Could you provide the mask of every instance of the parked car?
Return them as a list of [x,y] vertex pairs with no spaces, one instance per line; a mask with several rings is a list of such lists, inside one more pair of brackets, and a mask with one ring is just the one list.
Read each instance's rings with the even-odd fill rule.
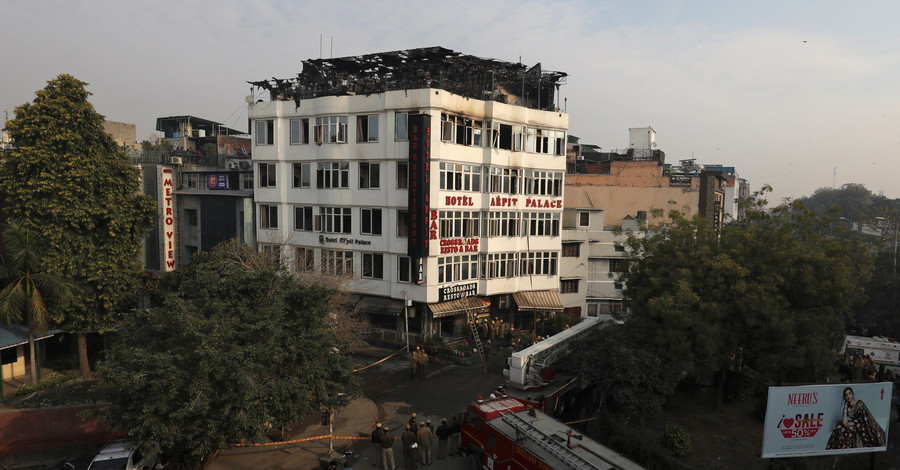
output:
[[129,448],[128,444],[123,440],[109,441],[104,446],[90,464],[87,470],[147,470],[157,468],[158,459],[160,454],[158,446],[153,446],[148,452],[139,447]]

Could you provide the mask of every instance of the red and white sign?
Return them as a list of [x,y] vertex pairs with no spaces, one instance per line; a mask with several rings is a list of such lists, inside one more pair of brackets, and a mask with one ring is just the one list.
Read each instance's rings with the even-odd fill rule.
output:
[[176,263],[175,256],[175,241],[174,237],[175,233],[174,216],[173,187],[173,170],[169,167],[162,167],[162,183],[161,187],[162,195],[162,208],[163,250],[164,272],[174,271]]

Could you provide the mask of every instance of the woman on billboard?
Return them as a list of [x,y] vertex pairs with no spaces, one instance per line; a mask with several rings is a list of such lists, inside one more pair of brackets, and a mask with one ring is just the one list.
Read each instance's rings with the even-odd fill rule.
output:
[[863,401],[855,399],[853,389],[848,387],[843,390],[842,415],[841,422],[833,431],[827,443],[826,449],[844,449],[870,447],[885,447],[885,433],[868,409]]

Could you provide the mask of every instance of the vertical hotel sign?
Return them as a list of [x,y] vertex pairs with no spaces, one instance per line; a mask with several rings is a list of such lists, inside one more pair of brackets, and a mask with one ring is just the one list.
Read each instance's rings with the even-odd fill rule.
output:
[[162,167],[161,190],[162,211],[163,249],[163,256],[164,272],[175,271],[175,243],[174,236],[175,232],[173,194],[173,169],[170,167]]
[[420,259],[428,256],[428,220],[430,204],[430,186],[431,116],[426,114],[409,115],[408,121],[409,131],[409,188],[408,192],[409,220],[408,254],[412,259]]

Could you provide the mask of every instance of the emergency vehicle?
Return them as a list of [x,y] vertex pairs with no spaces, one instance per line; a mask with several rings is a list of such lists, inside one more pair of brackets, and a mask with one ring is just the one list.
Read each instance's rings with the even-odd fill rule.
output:
[[520,398],[503,396],[486,401],[480,400],[469,405],[464,416],[462,428],[462,443],[471,460],[473,469],[504,470],[606,470],[613,469],[632,470],[645,469],[622,455],[585,436],[573,432],[572,428],[537,409],[536,404]]
[[877,365],[884,365],[887,369],[891,369],[895,372],[900,372],[900,343],[888,338],[882,337],[868,337],[851,335],[847,335],[844,342],[841,352],[851,354],[859,352],[866,356],[871,356]]

